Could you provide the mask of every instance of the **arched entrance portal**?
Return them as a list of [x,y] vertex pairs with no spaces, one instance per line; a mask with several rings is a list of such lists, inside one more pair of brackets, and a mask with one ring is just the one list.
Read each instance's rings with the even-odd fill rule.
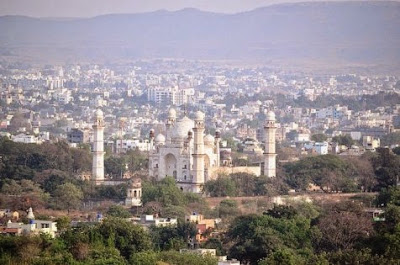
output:
[[175,178],[176,180],[177,176],[177,160],[173,154],[167,154],[164,159],[165,159],[165,172],[166,176],[171,176]]

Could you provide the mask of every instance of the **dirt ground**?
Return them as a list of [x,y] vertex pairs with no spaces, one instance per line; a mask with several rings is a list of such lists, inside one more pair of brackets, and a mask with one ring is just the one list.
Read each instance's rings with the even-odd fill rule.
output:
[[205,198],[206,201],[211,208],[218,206],[221,201],[226,199],[233,200],[237,202],[240,210],[244,213],[252,213],[272,207],[274,203],[286,202],[295,201],[303,201],[312,202],[320,204],[331,203],[338,203],[344,201],[358,201],[363,202],[365,206],[370,206],[371,202],[376,195],[376,193],[295,193],[288,195],[271,197],[267,196],[241,197],[213,197]]

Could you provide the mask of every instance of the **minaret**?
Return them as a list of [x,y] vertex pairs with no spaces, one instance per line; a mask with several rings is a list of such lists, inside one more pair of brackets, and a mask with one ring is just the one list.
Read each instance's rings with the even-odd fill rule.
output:
[[154,147],[154,143],[155,133],[154,129],[151,129],[149,133],[149,146],[148,151],[151,153],[153,151]]
[[216,166],[219,167],[220,165],[220,142],[221,138],[220,131],[217,129],[215,133],[215,146],[216,146],[215,150],[217,157]]
[[153,161],[149,158],[153,155],[154,151],[154,137],[155,139],[154,129],[151,129],[149,133],[149,141],[148,156],[149,162],[148,164],[149,176],[154,176],[153,167],[154,167],[150,161]]
[[264,139],[265,143],[264,160],[264,175],[268,177],[275,177],[276,175],[276,155],[275,144],[276,146],[275,139],[276,128],[275,121],[276,121],[274,112],[270,111],[267,114],[266,120],[264,126]]
[[204,126],[204,113],[197,111],[195,117],[195,125],[193,129],[194,146],[193,155],[192,153],[193,159],[193,168],[191,172],[193,177],[193,181],[192,192],[199,193],[202,191],[202,187],[205,181],[204,172],[204,139],[203,141],[205,127]]
[[97,184],[101,184],[104,180],[104,143],[103,139],[104,131],[104,124],[103,113],[99,108],[95,113],[95,118],[93,127],[94,131],[93,154],[92,176],[92,180]]
[[168,114],[168,118],[166,124],[166,143],[171,143],[171,130],[175,123],[176,119],[176,110],[174,108],[170,108]]

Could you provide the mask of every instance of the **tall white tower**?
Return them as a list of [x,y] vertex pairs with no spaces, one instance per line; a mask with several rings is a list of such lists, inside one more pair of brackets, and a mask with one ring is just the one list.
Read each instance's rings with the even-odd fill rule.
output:
[[172,108],[170,108],[168,114],[168,118],[166,124],[166,141],[167,143],[171,143],[171,131],[176,121],[176,110]]
[[94,131],[93,154],[92,176],[92,180],[96,182],[96,184],[101,184],[104,180],[104,142],[103,138],[104,134],[104,122],[103,113],[99,108],[95,113],[94,125],[93,126]]
[[202,187],[205,181],[204,150],[204,132],[205,128],[204,123],[204,119],[205,115],[201,111],[197,111],[195,117],[195,125],[193,129],[194,146],[193,155],[192,153],[193,159],[193,168],[191,172],[193,177],[192,184],[193,182],[192,192],[199,193],[202,191]]
[[268,111],[264,126],[264,139],[265,143],[264,160],[264,175],[268,177],[275,177],[276,175],[276,151],[275,144],[276,146],[275,138],[276,128],[275,121],[276,121],[275,117],[275,113],[271,111]]
[[219,167],[220,165],[220,148],[221,134],[219,129],[217,129],[215,133],[215,146],[216,150],[215,151],[217,155],[217,157],[216,166]]

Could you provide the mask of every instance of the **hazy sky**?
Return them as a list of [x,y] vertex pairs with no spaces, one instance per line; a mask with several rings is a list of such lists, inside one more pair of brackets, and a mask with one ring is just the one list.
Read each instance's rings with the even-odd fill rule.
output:
[[152,11],[161,9],[174,10],[190,7],[197,8],[203,10],[228,13],[232,13],[249,10],[259,7],[280,3],[289,2],[320,1],[322,0],[0,0],[0,15],[22,15],[38,17],[90,17],[103,14],[118,13],[134,13]]

